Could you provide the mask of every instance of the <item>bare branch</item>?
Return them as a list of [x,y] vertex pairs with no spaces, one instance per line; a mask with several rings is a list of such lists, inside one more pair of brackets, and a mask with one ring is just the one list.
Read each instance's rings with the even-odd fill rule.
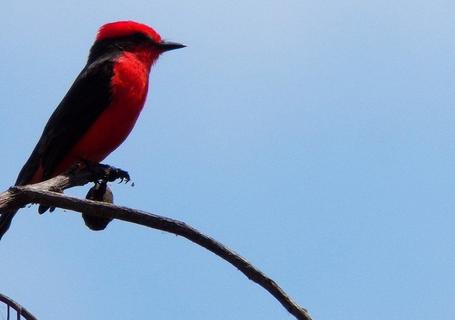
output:
[[54,190],[60,191],[75,186],[82,185],[94,180],[93,171],[81,170],[77,172],[59,176],[49,180],[33,185],[11,187],[9,190],[0,194],[0,212],[18,209],[30,203],[38,203],[45,206],[52,206],[84,213],[95,216],[106,218],[113,218],[141,225],[179,235],[207,249],[233,265],[251,280],[260,285],[276,298],[296,319],[311,320],[309,313],[295,302],[281,289],[277,283],[263,273],[242,257],[222,244],[181,221],[143,211],[115,205],[107,203],[81,199],[64,195]]
[[9,308],[10,308],[14,309],[17,313],[18,315],[22,316],[27,320],[37,320],[35,316],[34,316],[25,308],[21,305],[10,298],[0,293],[0,302],[2,302],[7,305],[7,310],[8,314],[7,319],[9,319]]

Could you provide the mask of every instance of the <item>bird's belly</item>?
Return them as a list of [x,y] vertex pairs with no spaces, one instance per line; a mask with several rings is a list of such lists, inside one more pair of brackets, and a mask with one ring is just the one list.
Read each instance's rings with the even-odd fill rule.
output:
[[54,172],[54,175],[65,171],[77,162],[83,160],[89,160],[95,162],[99,162],[103,160],[125,140],[131,131],[140,113],[141,108],[136,108],[136,110],[125,110],[125,107],[117,104],[112,104],[107,110],[103,112],[97,120],[72,149],[69,153],[58,166]]
[[127,137],[133,128],[140,113],[140,108],[131,108],[131,106],[126,107],[118,104],[113,104],[104,112],[90,128],[87,132],[75,146],[70,154],[79,158],[90,160],[96,162],[100,162],[119,146]]
[[82,159],[89,160],[95,162],[100,162],[119,146],[127,137],[133,128],[145,102],[148,89],[148,70],[143,67],[130,57],[124,57],[124,60],[119,62],[114,68],[114,75],[111,82],[112,98],[112,102],[100,115],[97,119],[71,150],[67,156],[58,166],[53,174],[58,174],[66,170],[76,162]]

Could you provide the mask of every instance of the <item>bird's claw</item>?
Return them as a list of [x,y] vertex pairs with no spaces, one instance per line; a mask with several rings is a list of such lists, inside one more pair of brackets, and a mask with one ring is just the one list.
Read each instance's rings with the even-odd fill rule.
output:
[[108,165],[99,163],[95,163],[90,161],[84,160],[84,163],[87,169],[91,171],[97,178],[95,179],[101,181],[112,182],[120,178],[120,183],[124,182],[127,183],[131,180],[128,172],[124,170]]
[[124,170],[117,168],[113,167],[109,167],[106,173],[105,181],[106,180],[112,182],[118,179],[120,179],[119,183],[121,183],[125,181],[125,183],[128,183],[130,181],[130,177],[128,172]]
[[130,181],[130,177],[128,172],[124,170],[111,166],[103,164],[99,164],[104,170],[104,174],[101,180],[107,181],[108,182],[112,182],[118,179],[120,180],[119,183],[121,183],[125,181],[126,183]]

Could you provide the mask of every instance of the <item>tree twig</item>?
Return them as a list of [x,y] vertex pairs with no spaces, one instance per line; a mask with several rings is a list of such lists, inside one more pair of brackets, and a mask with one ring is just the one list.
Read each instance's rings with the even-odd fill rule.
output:
[[38,203],[42,205],[56,207],[81,212],[100,217],[117,219],[172,233],[183,237],[207,249],[233,265],[251,280],[260,285],[276,298],[294,317],[300,320],[311,320],[309,313],[294,301],[280,288],[278,284],[238,254],[217,241],[185,223],[181,221],[143,211],[106,203],[71,197],[55,191],[60,191],[75,186],[83,185],[94,180],[93,172],[83,169],[75,172],[65,174],[37,184],[22,186],[15,186],[0,194],[0,213],[10,210],[17,209],[31,203]]

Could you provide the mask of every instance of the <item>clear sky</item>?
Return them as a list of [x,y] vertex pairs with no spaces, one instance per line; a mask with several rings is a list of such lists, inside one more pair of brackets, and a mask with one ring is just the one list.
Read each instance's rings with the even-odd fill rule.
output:
[[[36,142],[47,119],[82,68],[98,27],[108,21],[132,19],[152,25],[167,39],[185,43],[189,47],[163,55],[153,71],[147,104],[130,138],[105,161],[129,171],[136,186],[113,185],[116,203],[181,219],[235,249],[273,278],[318,320],[433,319],[455,319],[455,195],[455,86],[454,2],[446,0],[300,1],[117,1],[25,1],[5,1],[0,12],[0,91],[1,191],[11,185]],[[0,290],[24,305],[40,319],[288,319],[292,318],[271,296],[221,259],[184,239],[115,220],[103,233],[86,229],[79,215],[61,210],[39,216],[36,207],[23,209],[0,244]],[[70,194],[85,194],[86,188]]]

